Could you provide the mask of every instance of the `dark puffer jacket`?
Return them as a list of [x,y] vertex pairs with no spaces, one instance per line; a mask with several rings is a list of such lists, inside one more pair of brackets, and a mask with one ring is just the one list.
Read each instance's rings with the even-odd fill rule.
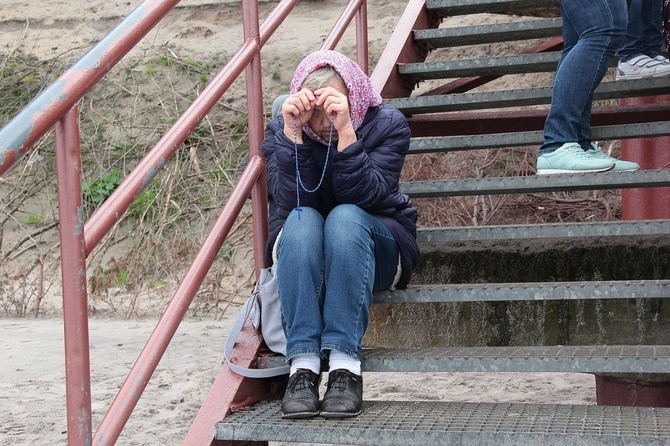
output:
[[[419,257],[419,250],[416,240],[417,211],[412,205],[409,197],[399,191],[399,179],[405,155],[409,147],[410,131],[405,117],[396,109],[385,105],[369,109],[362,124],[357,131],[358,141],[339,153],[333,143],[323,183],[319,189],[312,194],[300,189],[300,206],[315,208],[325,217],[335,206],[342,204],[353,204],[381,219],[393,235],[400,249],[402,272],[397,288],[405,288]],[[283,134],[283,117],[278,117],[267,124],[262,150],[267,163],[269,202],[269,235],[267,249],[268,263],[271,263],[271,250],[284,221],[297,204],[296,165],[294,143]],[[303,133],[303,144],[298,145],[298,160],[301,180],[306,188],[313,189],[319,183],[326,160],[327,147],[311,139]]]

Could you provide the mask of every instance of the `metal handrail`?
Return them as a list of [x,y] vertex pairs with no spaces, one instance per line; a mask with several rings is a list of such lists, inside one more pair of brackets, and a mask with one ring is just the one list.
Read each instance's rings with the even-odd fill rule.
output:
[[[180,0],[146,0],[52,84],[35,98],[0,131],[0,177],[13,167],[52,127],[56,126],[56,145],[63,289],[63,313],[65,329],[66,386],[69,445],[114,445],[170,342],[249,194],[252,198],[254,253],[256,273],[264,266],[264,245],[267,234],[267,196],[264,160],[260,152],[264,123],[260,61],[261,48],[300,0],[281,0],[259,28],[258,0],[242,0],[244,19],[244,43],[234,56],[161,139],[87,222],[83,222],[80,173],[81,165],[77,104],[89,90],[113,68]],[[203,245],[103,419],[96,433],[92,435],[86,275],[86,258],[126,211],[136,197],[213,107],[244,69],[246,74],[249,127],[250,160]],[[367,0],[351,0],[323,44],[321,49],[334,49],[352,20],[356,19],[356,44],[358,61],[362,69],[368,72]]]
[[145,0],[98,43],[47,88],[37,96],[19,113],[0,130],[0,176],[4,175],[17,161],[31,149],[34,143],[41,138],[101,79],[150,31],[155,27],[170,10],[177,4],[180,0]]

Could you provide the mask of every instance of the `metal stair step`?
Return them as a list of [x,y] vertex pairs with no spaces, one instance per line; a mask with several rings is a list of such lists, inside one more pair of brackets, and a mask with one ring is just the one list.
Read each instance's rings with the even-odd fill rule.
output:
[[[363,371],[371,372],[547,372],[592,373],[666,373],[670,368],[670,345],[615,345],[613,346],[515,346],[493,347],[435,347],[413,348],[369,348],[363,349],[361,360]],[[264,368],[285,365],[285,357],[280,355],[261,356],[258,361],[258,368]]]
[[398,303],[424,303],[516,301],[582,300],[599,299],[637,299],[670,298],[670,280],[638,280],[634,281],[565,282],[531,283],[450,284],[442,285],[412,285],[403,290],[385,291],[375,293],[374,298],[375,303],[393,304]]
[[539,10],[556,9],[554,2],[549,0],[426,0],[426,7],[429,11],[446,16],[451,16],[484,13],[508,13],[513,10],[523,9],[526,10]]
[[548,52],[544,53],[493,57],[479,59],[471,59],[398,64],[400,74],[423,80],[430,79],[446,79],[479,76],[500,76],[504,75],[555,71],[561,52]]
[[549,18],[507,23],[492,24],[418,30],[414,32],[414,37],[417,43],[422,43],[432,48],[441,48],[490,43],[551,37],[560,36],[562,32],[562,18]]
[[657,170],[643,170],[632,172],[616,172],[569,174],[520,176],[453,180],[405,182],[400,185],[401,191],[415,198],[480,195],[499,194],[513,194],[561,191],[593,190],[627,188],[661,187],[670,186],[670,169],[661,169]]
[[419,228],[417,238],[422,247],[430,249],[430,245],[450,245],[456,247],[460,246],[464,243],[484,243],[488,247],[489,242],[499,242],[510,241],[517,243],[522,240],[533,240],[570,239],[583,244],[582,238],[613,237],[624,237],[639,244],[642,239],[648,239],[655,242],[658,237],[667,237],[670,233],[670,220],[664,219],[656,220],[636,220],[589,222],[534,224],[516,225],[504,225],[453,227]]
[[[417,96],[408,98],[388,99],[386,103],[400,110],[407,115],[413,115],[423,113],[433,113],[513,107],[532,105],[550,104],[552,91],[551,87],[498,91],[424,96]],[[603,100],[663,94],[670,93],[670,78],[641,79],[626,81],[615,81],[601,83],[594,93],[594,99]]]
[[[543,131],[533,131],[483,134],[479,135],[449,136],[414,138],[410,141],[410,147],[408,153],[413,154],[488,149],[497,149],[511,147],[540,146],[544,141]],[[670,135],[670,123],[665,120],[660,122],[652,122],[602,126],[592,126],[592,137],[594,141],[614,140],[619,139],[644,138]]]
[[233,413],[216,425],[216,440],[251,441],[268,441],[330,444],[423,446],[437,444],[482,445],[490,444],[511,446],[526,445],[561,446],[571,444],[602,446],[665,445],[670,441],[670,408],[660,408],[583,405],[496,403],[389,401],[364,401],[363,412],[355,418],[334,420],[318,417],[305,420],[286,420],[281,418],[279,401],[260,404],[254,408]]
[[535,346],[416,348],[382,348],[368,349],[363,352],[362,366],[364,371],[385,372],[561,372],[584,373],[666,373],[670,368],[670,345],[634,345],[632,346]]

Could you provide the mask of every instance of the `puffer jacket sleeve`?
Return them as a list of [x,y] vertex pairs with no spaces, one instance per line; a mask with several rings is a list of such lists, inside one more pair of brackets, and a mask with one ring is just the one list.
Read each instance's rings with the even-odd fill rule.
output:
[[333,188],[338,202],[354,204],[364,209],[373,211],[383,205],[389,196],[397,191],[406,152],[409,150],[410,130],[405,117],[397,109],[382,106],[359,128],[358,141],[335,155],[333,162]]

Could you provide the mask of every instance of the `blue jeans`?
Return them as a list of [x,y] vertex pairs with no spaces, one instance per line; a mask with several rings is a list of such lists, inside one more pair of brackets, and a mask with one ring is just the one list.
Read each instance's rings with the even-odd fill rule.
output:
[[356,359],[360,358],[362,339],[367,327],[369,310],[373,292],[389,288],[392,284],[397,270],[399,251],[394,238],[382,221],[354,205],[345,204],[335,207],[325,219],[313,208],[302,207],[300,218],[294,209],[285,222],[278,244],[276,272],[282,311],[282,321],[287,339],[287,361],[299,354],[315,354],[325,356],[322,352],[333,349],[340,351]]
[[645,55],[653,58],[661,54],[663,49],[662,20],[662,6],[663,0],[632,0],[629,10],[627,30],[623,44],[619,50],[618,54],[621,61],[625,62],[639,55]]
[[627,22],[627,0],[561,0],[564,45],[562,55],[557,68],[552,94],[552,100],[549,114],[545,122],[544,133],[545,141],[538,154],[550,153],[566,143],[577,142],[586,150],[591,142],[591,128],[590,124],[593,93],[604,76],[613,57],[623,41]]

